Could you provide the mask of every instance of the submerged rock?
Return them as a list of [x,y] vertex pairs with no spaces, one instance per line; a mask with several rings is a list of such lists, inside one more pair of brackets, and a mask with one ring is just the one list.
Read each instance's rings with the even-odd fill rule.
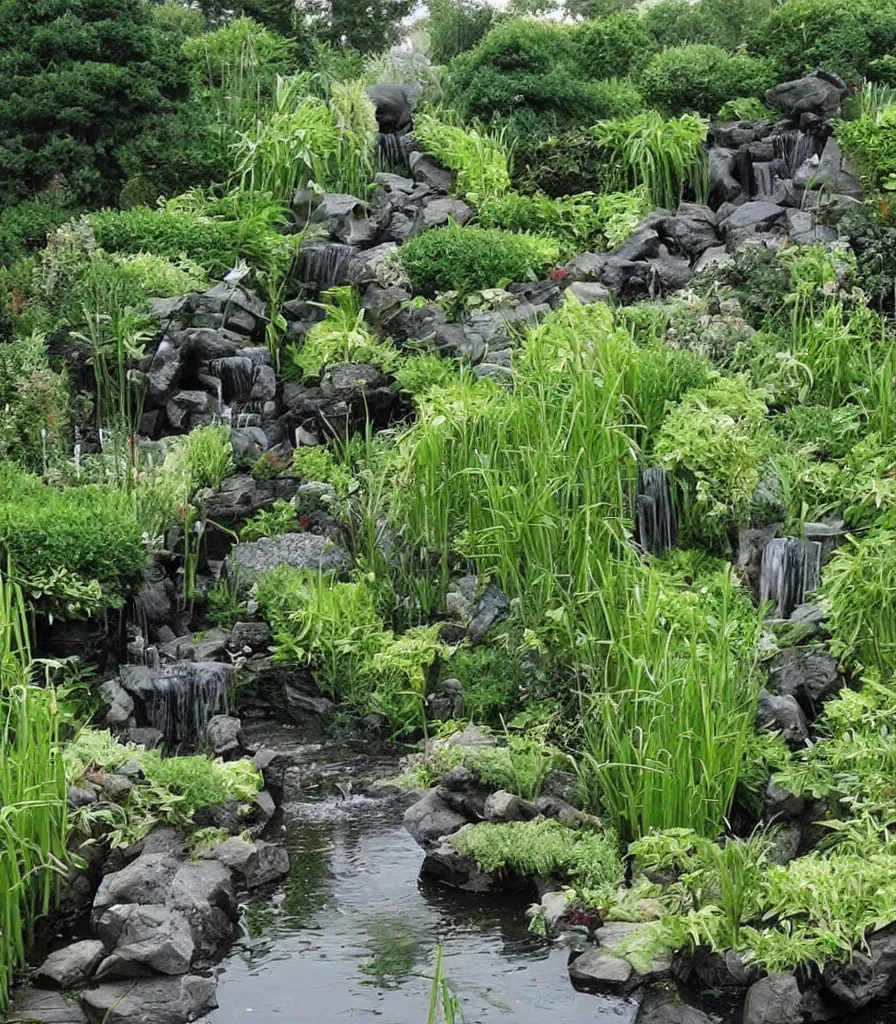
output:
[[636,1024],[711,1024],[711,1018],[704,1012],[685,1003],[675,996],[668,992],[658,991],[647,995],[641,1005],[636,1020]]

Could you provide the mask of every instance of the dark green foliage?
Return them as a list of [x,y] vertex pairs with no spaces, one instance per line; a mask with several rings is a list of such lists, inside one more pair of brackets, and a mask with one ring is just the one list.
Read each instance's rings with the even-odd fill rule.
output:
[[849,212],[841,221],[840,228],[856,255],[858,279],[863,289],[876,305],[891,308],[896,297],[894,286],[896,279],[896,229],[865,206],[858,210]]
[[11,263],[27,253],[40,248],[45,244],[47,234],[54,230],[71,217],[72,210],[50,194],[33,200],[22,202],[4,209],[0,214],[0,262]]
[[589,82],[582,74],[574,29],[553,23],[528,19],[514,19],[492,29],[477,49],[460,55],[451,62],[445,80],[445,97],[464,117],[507,122],[519,138],[541,137],[573,126],[587,126],[601,119],[630,114],[641,108],[640,95],[629,82]]
[[658,47],[654,39],[639,16],[633,13],[619,13],[603,19],[587,23],[578,30],[577,37],[582,69],[589,78],[600,79],[628,76],[633,70],[644,66]]
[[641,85],[646,102],[671,114],[695,111],[708,116],[715,114],[726,101],[736,98],[759,96],[774,83],[774,73],[769,62],[742,54],[730,55],[719,47],[703,44],[695,44],[669,49],[655,56],[646,67],[641,77]]
[[824,460],[845,458],[867,429],[859,408],[855,406],[846,406],[834,410],[827,406],[799,405],[790,408],[771,420],[771,424],[776,433],[792,446],[808,451],[817,458]]
[[531,140],[528,146],[522,139],[514,154],[512,179],[514,186],[523,192],[542,193],[555,197],[578,194],[590,191],[600,192],[612,186],[613,169],[607,165],[606,158],[591,135],[583,132],[573,131],[541,140]]
[[892,5],[871,0],[789,0],[755,26],[749,40],[751,50],[772,58],[780,79],[794,78],[817,68],[837,73],[851,83],[857,83],[865,73],[871,61],[891,53],[896,45],[896,10]]
[[708,42],[706,35],[706,26],[700,12],[700,5],[689,0],[661,0],[657,4],[648,6],[644,14],[644,23],[661,48],[670,47],[691,43]]
[[892,88],[896,87],[896,56],[889,53],[879,58],[870,61],[866,73],[869,80]]
[[0,48],[4,54],[0,76],[0,205],[7,205],[64,178],[79,201],[113,199],[122,176],[118,160],[118,147],[139,135],[148,119],[173,109],[175,101],[186,96],[186,79],[180,54],[164,45],[166,37],[153,23],[148,6],[137,0],[2,0],[0,7]]
[[479,3],[474,0],[434,0],[429,5],[430,16],[429,20],[430,50],[432,61],[437,64],[446,64],[456,56],[477,46],[496,21],[499,13],[487,3]]
[[115,488],[77,487],[60,492],[12,466],[0,465],[0,552],[12,559],[16,579],[22,579],[27,597],[58,614],[77,614],[110,606],[119,606],[142,578],[146,560],[141,544],[141,529],[128,496]]
[[359,3],[355,0],[305,0],[299,6],[309,29],[317,38],[339,48],[345,48],[363,53],[379,53],[398,41],[400,34],[400,23],[412,10],[414,0],[368,0],[364,3]]
[[455,290],[464,295],[483,288],[495,287],[504,282],[529,280],[545,272],[558,257],[555,244],[533,236],[479,228],[452,226],[423,233],[412,238],[401,250],[402,263],[411,280],[415,292],[431,296],[438,292]]
[[571,16],[584,19],[600,19],[631,10],[637,6],[637,0],[566,0],[564,7]]
[[734,6],[727,0],[661,0],[656,4],[648,6],[644,14],[645,25],[662,48],[697,43],[712,44],[732,51],[744,42],[745,37],[755,26],[758,20],[767,16],[775,7],[775,0],[746,0]]
[[460,647],[447,665],[447,672],[462,682],[464,701],[464,713],[476,722],[498,725],[502,717],[508,721],[519,705],[521,688],[523,683],[518,647],[514,648],[503,638],[499,638],[499,642],[473,647]]
[[710,290],[717,284],[729,285],[741,303],[744,317],[751,326],[759,329],[769,320],[773,320],[785,313],[783,301],[791,283],[788,271],[780,263],[775,252],[764,247],[752,247],[736,252],[732,263],[722,269],[716,269],[697,287],[705,287]]

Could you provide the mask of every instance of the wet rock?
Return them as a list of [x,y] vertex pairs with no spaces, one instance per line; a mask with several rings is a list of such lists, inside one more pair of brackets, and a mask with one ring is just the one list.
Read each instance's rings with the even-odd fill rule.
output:
[[844,687],[845,681],[839,670],[838,662],[825,647],[818,646],[787,648],[775,656],[769,664],[769,687],[779,694],[794,697],[808,716],[814,717],[825,701],[834,696]]
[[126,726],[134,713],[134,703],[132,698],[120,685],[117,680],[107,680],[100,686],[100,691],[107,708],[104,719],[106,725],[113,729]]
[[442,802],[469,821],[481,821],[485,816],[485,805],[489,792],[487,786],[483,785],[469,769],[462,765],[456,765],[443,775],[435,792]]
[[745,203],[737,208],[721,221],[720,227],[728,242],[729,248],[763,232],[767,232],[786,223],[787,212],[785,208],[774,203],[760,200],[753,200]]
[[492,875],[480,871],[473,860],[460,854],[450,842],[441,842],[426,852],[420,874],[434,878],[451,887],[472,892],[485,892],[499,887]]
[[759,976],[759,969],[754,965],[747,965],[740,954],[732,950],[721,953],[714,952],[707,947],[702,946],[692,951],[683,952],[679,957],[676,966],[676,973],[683,984],[706,987],[712,989],[734,989],[745,988],[752,984]]
[[493,585],[489,583],[472,609],[471,619],[467,627],[467,632],[470,639],[474,644],[480,643],[492,627],[509,613],[510,604],[503,592]]
[[86,1024],[87,1018],[78,1004],[70,1001],[61,992],[45,991],[33,988],[27,988],[16,993],[11,1006],[4,1018],[7,1024]]
[[636,1024],[711,1024],[711,1018],[705,1013],[698,1009],[683,1002],[673,994],[662,991],[648,993],[642,1002],[636,1020]]
[[805,809],[805,802],[802,798],[791,793],[776,784],[772,778],[767,783],[762,794],[762,810],[763,818],[769,822],[778,822],[797,819],[801,817]]
[[103,788],[107,798],[113,803],[122,803],[130,794],[133,788],[133,784],[130,778],[120,774],[114,774],[109,777]]
[[67,990],[81,988],[90,981],[105,952],[103,943],[98,940],[84,940],[73,944],[50,954],[38,969],[36,975],[38,981],[41,985]]
[[355,246],[372,244],[376,239],[378,228],[376,221],[368,217],[368,205],[354,196],[346,194],[326,194],[311,217],[311,223],[324,223],[330,235],[342,244]]
[[380,84],[367,87],[366,93],[374,107],[379,128],[382,133],[398,132],[411,126],[414,104],[420,90],[416,87],[396,84]]
[[398,258],[398,245],[391,241],[363,251],[352,257],[348,271],[348,276],[351,283],[358,286],[375,285],[386,287],[407,283]]
[[733,175],[733,150],[718,146],[710,148],[708,155],[708,172],[710,201],[716,206],[738,199],[742,194],[743,190],[739,181]]
[[167,975],[186,974],[196,951],[191,930],[184,916],[168,907],[157,905],[117,904],[103,911],[96,922],[97,934],[110,954],[100,965],[96,973],[97,978],[140,976],[148,970]]
[[244,746],[244,740],[242,732],[242,724],[239,718],[227,715],[216,715],[209,720],[205,730],[206,738],[211,745],[215,757],[220,757],[226,760],[234,759],[240,755]]
[[172,427],[178,430],[194,425],[198,418],[208,415],[212,412],[212,397],[207,391],[193,390],[176,391],[165,405],[166,414]]
[[215,979],[195,975],[185,975],[177,978],[162,978],[142,980],[130,980],[101,985],[84,993],[81,998],[83,1008],[91,1024],[186,1024],[217,1008]]
[[486,820],[499,822],[522,821],[528,821],[534,819],[540,813],[536,805],[504,790],[498,790],[487,797],[484,807],[484,816]]
[[833,117],[839,114],[841,102],[848,94],[848,87],[837,75],[823,71],[815,71],[801,78],[780,84],[766,91],[764,100],[768,106],[781,111],[789,118],[798,119],[802,114],[809,113],[824,117]]
[[451,190],[452,182],[452,173],[437,162],[433,157],[421,152],[414,152],[409,155],[409,164],[414,181],[423,183],[435,191],[447,194]]
[[85,787],[69,786],[67,797],[69,806],[76,809],[92,805],[98,803],[98,795],[94,790]]
[[210,860],[185,863],[174,877],[168,897],[168,904],[185,918],[190,927],[198,957],[210,959],[224,954],[233,940],[239,916],[229,869],[222,862]]
[[160,404],[165,403],[177,387],[185,370],[185,361],[180,350],[173,345],[167,338],[163,338],[158,347],[150,365],[147,375],[147,397],[153,404]]
[[794,175],[793,181],[795,186],[811,189],[821,189],[834,194],[858,200],[862,198],[862,190],[857,175],[834,138],[830,137],[826,142],[821,155],[806,162]]
[[787,209],[787,215],[788,235],[791,241],[800,245],[810,245],[835,241],[838,233],[832,228],[818,223],[814,215],[810,211],[791,209]]
[[445,226],[452,222],[462,226],[470,221],[474,215],[473,209],[466,203],[458,199],[447,197],[440,197],[426,204],[423,208],[417,224],[417,230],[424,230],[437,227]]
[[793,750],[801,746],[808,740],[808,727],[805,715],[793,696],[776,696],[763,689],[760,693],[757,705],[756,722],[757,729],[767,731],[780,732],[785,741]]
[[682,288],[692,279],[693,272],[687,259],[674,257],[668,251],[665,246],[661,246],[659,253],[651,262],[655,277],[655,282],[663,294],[669,294]]
[[803,840],[803,828],[800,823],[792,821],[776,829],[772,836],[768,857],[769,862],[778,865],[785,865],[797,857],[802,846]]
[[616,955],[609,949],[602,945],[589,948],[570,961],[568,970],[571,982],[576,989],[604,994],[627,995],[643,985],[663,979],[670,974],[670,961],[668,957],[660,957],[651,962],[649,973],[642,975],[625,959]]
[[229,559],[234,569],[250,578],[282,566],[324,572],[335,572],[348,568],[352,561],[347,551],[327,538],[306,532],[262,538],[255,542],[239,544],[232,551]]
[[216,843],[201,851],[202,858],[218,860],[238,876],[248,889],[258,888],[280,880],[289,873],[289,860],[286,851],[279,847],[261,840],[251,841],[235,837],[221,843]]
[[738,540],[737,569],[744,575],[747,583],[753,590],[758,592],[761,566],[763,555],[769,542],[776,537],[780,529],[780,524],[774,524],[758,529],[747,529],[739,531]]
[[181,862],[167,852],[143,853],[124,869],[105,875],[94,899],[94,909],[101,910],[116,904],[164,904],[172,881],[181,866]]
[[743,1024],[801,1024],[803,1019],[802,998],[796,978],[790,973],[773,973],[755,982],[748,990],[743,1009]]
[[435,847],[443,837],[452,834],[468,823],[467,817],[450,807],[437,791],[433,790],[424,795],[421,799],[406,810],[403,819],[404,826],[416,842],[426,850]]
[[828,962],[821,973],[825,990],[851,1010],[858,1010],[875,1000],[889,996],[896,990],[896,925],[890,925],[867,936],[867,950],[855,950],[850,963]]
[[427,697],[427,714],[430,719],[436,721],[449,721],[462,717],[464,702],[462,685],[459,680],[452,678],[442,680],[433,687]]
[[231,631],[228,647],[232,651],[238,652],[248,649],[256,652],[266,650],[271,643],[272,637],[270,628],[266,622],[237,622]]

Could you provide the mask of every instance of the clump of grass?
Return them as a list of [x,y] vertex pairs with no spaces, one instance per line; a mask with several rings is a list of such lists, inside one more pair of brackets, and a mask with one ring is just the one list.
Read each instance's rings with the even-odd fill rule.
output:
[[557,877],[587,897],[589,903],[604,905],[613,900],[625,877],[617,835],[611,830],[601,832],[574,828],[552,819],[527,822],[484,823],[467,828],[449,838],[449,842],[464,856],[471,857],[483,872],[509,872],[520,876]]
[[705,202],[708,192],[707,160],[704,145],[709,120],[694,114],[685,114],[680,117],[665,119],[657,111],[649,111],[630,117],[599,122],[590,131],[598,144],[616,165],[624,187],[646,186],[655,206],[673,208],[688,194],[693,194],[698,201]]
[[452,123],[444,117],[423,113],[415,118],[414,135],[423,147],[443,164],[456,173],[455,190],[470,202],[477,206],[490,197],[503,195],[511,189],[509,169],[510,148],[507,142],[505,129],[487,130],[480,127]]

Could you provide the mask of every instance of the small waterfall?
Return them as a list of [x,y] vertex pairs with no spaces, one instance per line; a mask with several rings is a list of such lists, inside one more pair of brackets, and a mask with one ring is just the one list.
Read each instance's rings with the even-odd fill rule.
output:
[[154,671],[160,670],[161,666],[160,654],[158,648],[154,645],[145,646],[144,653],[144,662],[147,667]]
[[378,148],[379,162],[382,168],[392,173],[408,173],[409,169],[407,151],[403,142],[406,132],[380,132],[378,138]]
[[760,600],[773,606],[771,614],[775,618],[788,619],[796,607],[818,586],[821,566],[821,544],[816,541],[805,541],[799,538],[789,537],[771,539],[763,552],[760,569]]
[[639,542],[646,553],[661,556],[676,544],[678,535],[677,520],[669,477],[663,468],[646,468],[639,473],[638,491],[636,502],[636,516]]
[[220,382],[219,404],[249,399],[257,374],[256,366],[251,359],[241,356],[231,356],[212,360],[208,364],[210,375]]
[[775,187],[775,178],[772,161],[758,161],[753,163],[752,168],[755,187],[755,195],[759,197],[768,197],[773,195]]
[[785,165],[788,177],[792,177],[796,170],[810,157],[820,154],[824,142],[814,136],[797,129],[791,129],[782,132],[773,137],[776,155]]
[[735,153],[735,176],[740,183],[745,194],[750,197],[756,195],[756,183],[753,170],[754,166],[752,156],[745,145]]
[[227,688],[233,666],[214,662],[194,662],[181,661],[161,666],[128,666],[121,670],[120,681],[123,688],[139,702],[149,725],[159,730],[170,744],[194,744],[203,737],[208,721],[217,713],[227,708]]
[[306,281],[313,284],[319,292],[348,283],[348,269],[351,258],[359,251],[352,246],[334,242],[312,242],[302,247],[302,275]]

